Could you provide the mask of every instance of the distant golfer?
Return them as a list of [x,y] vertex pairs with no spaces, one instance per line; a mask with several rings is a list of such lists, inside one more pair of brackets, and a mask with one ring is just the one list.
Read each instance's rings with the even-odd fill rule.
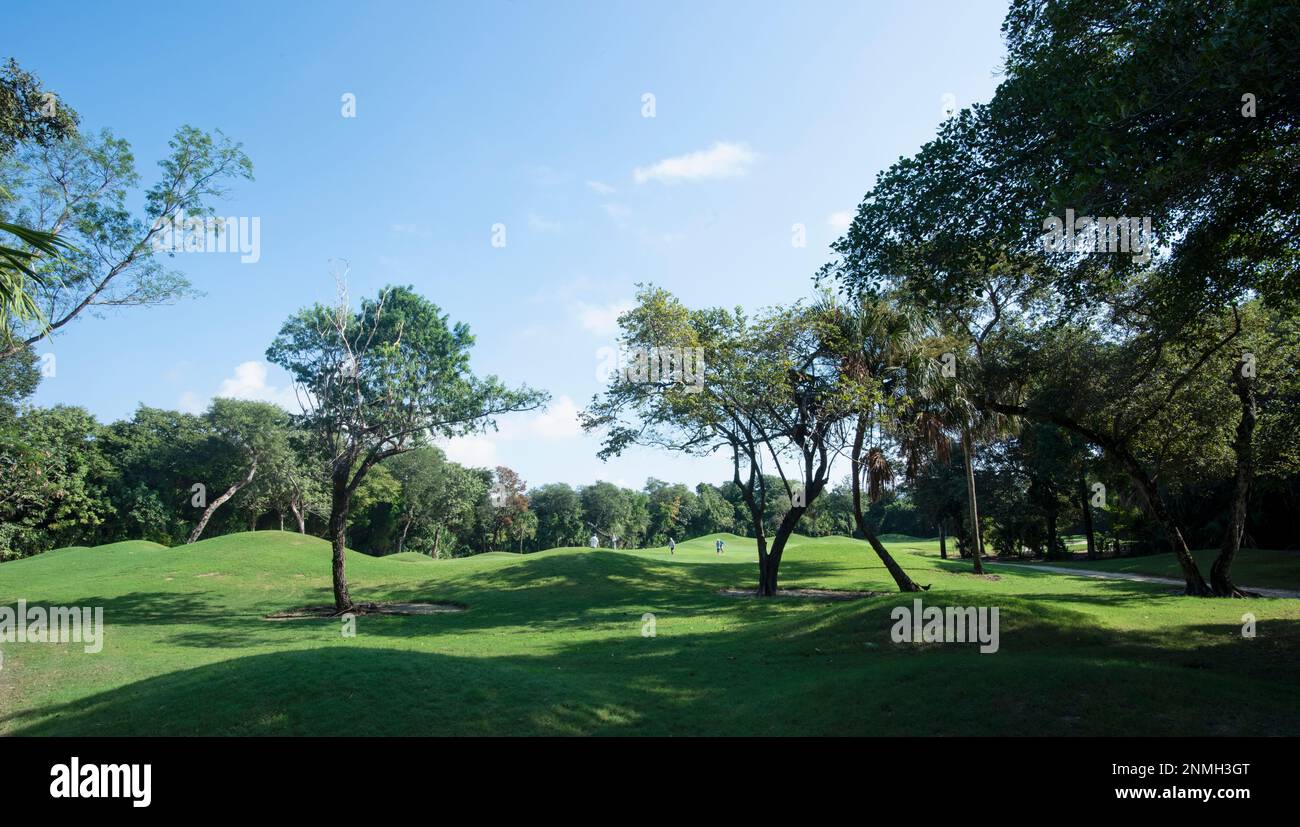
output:
[[723,553],[724,544],[723,540],[719,538],[715,542],[715,553],[719,555]]
[[599,540],[597,535],[593,533],[589,540],[589,544],[590,548],[594,549],[598,548],[599,544]]
[[668,540],[668,546],[670,551],[670,555],[675,554],[675,550],[676,544],[672,536]]

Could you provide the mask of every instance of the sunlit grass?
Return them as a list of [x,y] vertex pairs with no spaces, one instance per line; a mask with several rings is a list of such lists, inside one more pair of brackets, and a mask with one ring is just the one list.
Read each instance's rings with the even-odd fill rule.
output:
[[[465,612],[416,617],[362,616],[351,639],[337,620],[267,621],[265,614],[330,601],[329,550],[324,540],[279,532],[227,535],[172,549],[139,542],[56,552],[0,566],[0,604],[103,605],[108,628],[103,653],[86,655],[78,644],[0,644],[0,732],[11,734],[1155,734],[1300,734],[1300,712],[1293,698],[1300,668],[1300,600],[1231,601],[1184,598],[1159,585],[1004,569],[994,578],[975,578],[967,561],[938,559],[937,543],[898,537],[890,546],[915,580],[932,588],[919,597],[928,604],[1000,607],[1001,650],[988,656],[962,644],[893,644],[889,610],[916,597],[892,594],[892,580],[865,543],[844,538],[792,538],[782,567],[781,586],[882,591],[883,596],[850,602],[766,601],[723,596],[718,590],[754,586],[756,553],[750,540],[726,534],[726,554],[715,555],[712,536],[681,543],[672,557],[665,549],[626,551],[567,549],[433,561],[409,554],[380,559],[350,553],[347,571],[356,600],[459,601]],[[1256,638],[1242,638],[1242,614],[1256,615]],[[1300,568],[1276,574],[1298,589]],[[654,614],[654,637],[643,636],[646,613]]]

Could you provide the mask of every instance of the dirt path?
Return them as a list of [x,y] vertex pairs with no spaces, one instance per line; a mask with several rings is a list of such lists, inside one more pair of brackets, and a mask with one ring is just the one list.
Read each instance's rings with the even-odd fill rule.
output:
[[[1115,579],[1150,583],[1180,587],[1184,586],[1184,581],[1171,578],[1139,574],[1104,571],[1096,571],[1037,564],[1022,564],[985,561],[985,565],[1001,566],[1104,579]],[[1239,586],[1244,590],[1254,592],[1266,597],[1281,598],[1300,598],[1300,591],[1244,586]]]

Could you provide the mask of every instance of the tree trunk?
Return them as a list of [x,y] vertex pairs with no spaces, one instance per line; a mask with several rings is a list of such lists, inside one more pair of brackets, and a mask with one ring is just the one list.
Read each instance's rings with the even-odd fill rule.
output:
[[1098,558],[1095,540],[1094,529],[1085,474],[1081,470],[1079,476],[1079,489],[1080,505],[1087,547],[1087,558],[1094,561]]
[[432,555],[434,559],[440,559],[440,541],[443,530],[442,524],[438,524],[435,529],[432,548]]
[[[1152,513],[1164,528],[1184,576],[1185,582],[1185,594],[1192,596],[1212,596],[1213,592],[1205,581],[1188,547],[1178,524],[1166,507],[1157,486],[1134,456],[1124,445],[1067,417],[1058,415],[1047,415],[1039,420],[1050,422],[1082,436],[1120,462],[1141,493]],[[1032,415],[1026,409],[994,403],[989,406],[992,410],[1013,415]]]
[[279,529],[282,533],[285,529],[285,523],[284,514],[282,510],[277,510],[277,512],[279,523]]
[[963,427],[962,436],[962,446],[964,459],[970,521],[971,543],[971,549],[974,562],[974,573],[979,574],[984,574],[982,562],[983,544],[980,529],[973,466],[973,453],[970,434],[968,428]]
[[1231,597],[1253,596],[1236,587],[1231,578],[1230,570],[1235,556],[1241,545],[1254,470],[1252,441],[1256,420],[1256,405],[1253,386],[1248,378],[1239,369],[1235,372],[1234,381],[1235,391],[1241,403],[1241,418],[1236,429],[1234,448],[1236,459],[1233,498],[1230,508],[1229,521],[1221,550],[1210,568],[1211,588],[1216,596]]
[[305,534],[305,520],[304,515],[298,504],[292,500],[290,503],[290,508],[298,526],[298,530],[300,534]]
[[1177,522],[1168,511],[1153,482],[1148,480],[1139,487],[1157,519],[1165,528],[1177,559],[1183,572],[1185,581],[1185,594],[1192,596],[1210,596],[1212,592],[1200,572]]
[[191,544],[197,541],[216,509],[227,501],[252,480],[257,469],[257,463],[255,459],[250,465],[248,472],[242,480],[238,481],[208,505],[198,523],[192,531],[187,540],[187,544]]
[[[775,596],[776,590],[776,571],[769,569],[770,559],[761,508],[755,508],[751,503],[751,517],[755,530],[755,537],[759,558],[759,580],[758,595],[765,597]],[[747,499],[752,500],[752,493],[747,495]]]
[[755,533],[759,567],[759,582],[757,594],[762,597],[774,596],[776,592],[776,571],[769,568],[770,562],[763,520],[763,503],[758,502],[755,496],[755,467],[752,454],[749,461],[749,485],[742,484],[740,476],[740,447],[734,442],[732,446],[733,460],[733,480],[740,491],[750,514]]
[[801,517],[806,510],[806,506],[793,507],[786,512],[781,521],[774,536],[771,550],[767,556],[764,575],[760,579],[760,596],[775,596],[777,589],[778,572],[785,545]]
[[866,424],[865,417],[860,416],[857,425],[851,457],[852,502],[855,522],[858,529],[884,564],[895,581],[900,592],[918,592],[922,589],[913,581],[892,557],[877,537],[870,529],[863,515],[861,503],[861,463]]
[[413,516],[408,516],[404,523],[402,531],[399,537],[397,553],[402,553],[404,549],[405,541],[407,537],[410,526],[413,520]]
[[329,534],[332,546],[332,576],[336,613],[341,614],[353,608],[345,573],[346,528],[351,492],[348,487],[349,468],[345,468],[340,471],[337,467],[333,473],[331,497],[331,512],[329,522]]
[[946,536],[946,532],[945,525],[941,519],[939,522],[939,538],[941,559],[947,559]]

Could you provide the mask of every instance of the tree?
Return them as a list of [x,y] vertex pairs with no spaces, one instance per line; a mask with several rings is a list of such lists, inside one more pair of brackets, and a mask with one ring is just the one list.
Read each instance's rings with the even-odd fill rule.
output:
[[549,548],[584,545],[586,534],[583,518],[582,504],[578,494],[571,486],[563,483],[552,483],[530,490],[527,495],[531,509],[537,516],[538,523],[536,536],[539,547],[544,549]]
[[607,481],[598,481],[579,490],[583,518],[589,529],[603,536],[626,535],[626,529],[631,521],[630,501],[624,497],[619,487]]
[[939,536],[941,559],[947,559],[947,539],[950,528],[961,524],[966,499],[965,474],[951,462],[951,456],[956,453],[956,446],[950,442],[929,456],[917,456],[915,468],[909,475],[910,492],[921,515]]
[[331,500],[329,524],[335,609],[340,613],[353,609],[344,569],[347,521],[352,496],[367,474],[380,461],[420,446],[429,436],[455,437],[495,426],[496,415],[536,408],[546,400],[546,395],[525,387],[510,391],[496,377],[476,378],[469,369],[469,351],[474,341],[467,325],[450,325],[438,307],[408,287],[389,287],[353,312],[343,289],[337,307],[314,305],[289,318],[267,351],[267,359],[290,372],[306,409],[301,423],[315,435],[329,463]]
[[384,465],[399,483],[401,494],[400,518],[402,527],[397,547],[399,553],[405,550],[407,538],[413,526],[419,527],[423,523],[437,521],[437,494],[443,486],[443,469],[447,461],[442,451],[435,447],[426,446],[390,458]]
[[645,491],[648,496],[649,542],[654,545],[665,545],[669,537],[680,538],[693,517],[696,506],[696,496],[687,486],[680,484],[672,485],[650,477],[646,482]]
[[493,547],[498,547],[503,537],[521,541],[524,530],[517,524],[524,520],[531,523],[532,533],[527,536],[534,536],[536,529],[535,517],[530,520],[524,516],[529,510],[529,503],[526,493],[526,483],[514,470],[504,466],[497,466],[494,473],[494,483],[488,494],[489,516],[487,521]]
[[[602,458],[617,454],[632,444],[649,445],[696,455],[727,448],[733,459],[733,482],[745,503],[753,526],[759,558],[759,595],[773,596],[786,543],[808,506],[825,488],[844,433],[836,426],[848,412],[835,356],[825,346],[818,326],[826,322],[817,309],[800,305],[769,310],[751,325],[742,313],[716,309],[690,311],[663,289],[642,287],[637,306],[620,317],[621,344],[627,353],[640,354],[700,350],[705,356],[700,383],[685,383],[679,374],[617,375],[581,416],[584,429],[604,431]],[[771,467],[791,505],[777,524],[770,550],[764,521],[769,492],[763,466]]]
[[213,471],[209,432],[200,416],[141,405],[130,420],[117,421],[105,426],[98,440],[110,470],[107,485],[115,514],[107,535],[113,539],[146,539],[170,545],[183,542],[193,525],[195,485],[211,478]]
[[701,536],[716,533],[733,531],[735,527],[734,509],[718,488],[707,483],[699,483],[695,488],[697,506],[692,516],[688,529],[689,536]]
[[0,344],[0,359],[11,358],[22,349],[59,330],[84,313],[111,307],[166,304],[187,293],[190,285],[180,272],[165,267],[153,249],[155,240],[183,215],[200,222],[214,214],[210,201],[225,194],[224,182],[231,177],[252,178],[252,165],[240,147],[218,131],[214,136],[185,125],[170,139],[171,155],[159,163],[163,174],[147,192],[142,216],[135,216],[126,206],[126,193],[140,182],[129,145],[106,130],[95,136],[75,134],[48,145],[23,146],[15,159],[0,158],[0,184],[16,201],[13,223],[58,236],[72,246],[59,258],[46,261],[43,280],[32,284],[31,297],[42,318],[38,319],[6,318],[5,342]]
[[208,503],[186,541],[190,545],[198,540],[215,511],[254,479],[260,462],[270,454],[287,452],[287,414],[275,404],[255,401],[215,398],[204,418],[214,437],[239,459],[232,461],[228,453],[221,464],[227,471],[237,469],[235,478],[223,492]]
[[[0,70],[0,160],[10,154],[18,144],[48,147],[75,134],[78,118],[74,110],[58,101],[57,96],[42,89],[39,79],[24,70],[11,58]],[[50,278],[39,265],[40,256],[57,256],[70,245],[55,234],[0,220],[0,230],[16,237],[25,247],[0,246],[0,331],[8,336],[11,318],[17,323],[44,324],[44,318],[34,294],[35,289],[50,286]],[[0,182],[0,206],[12,196]]]
[[14,420],[0,421],[0,559],[25,556],[77,540],[106,521],[113,511],[103,484],[108,470],[99,446],[101,427],[87,411],[78,407],[57,406],[49,409],[31,408]]
[[241,507],[255,512],[255,517],[273,509],[277,514],[283,531],[285,513],[292,515],[299,533],[306,533],[307,519],[312,516],[323,519],[328,517],[328,499],[324,483],[326,477],[325,464],[313,449],[310,433],[290,428],[286,430],[284,440],[275,442],[275,450],[264,453],[256,476],[240,494]]
[[[1071,202],[1054,189],[1059,158],[1052,154],[1034,158],[1053,168],[1039,180],[1021,176],[1020,157],[1004,156],[1007,112],[995,119],[987,108],[976,107],[947,122],[936,139],[882,175],[863,203],[848,235],[834,246],[841,258],[822,273],[836,275],[849,290],[866,291],[888,284],[929,310],[947,318],[946,328],[965,339],[953,353],[963,359],[957,378],[963,393],[950,396],[949,423],[961,426],[963,453],[972,454],[976,438],[968,426],[977,416],[1034,417],[1072,431],[1104,451],[1125,468],[1164,528],[1183,570],[1188,594],[1207,595],[1210,591],[1187,548],[1184,534],[1149,471],[1132,450],[1133,431],[1160,415],[1156,407],[1130,418],[1118,438],[1111,427],[1090,426],[1075,417],[1018,404],[1029,377],[992,360],[1002,335],[1020,338],[1019,325],[1049,319],[1054,331],[1070,325],[1090,338],[1125,339],[1127,362],[1114,365],[1130,376],[1103,386],[1118,396],[1115,408],[1127,407],[1123,396],[1134,384],[1162,385],[1171,398],[1234,337],[1205,338],[1207,319],[1199,309],[1170,302],[1177,289],[1166,290],[1169,269],[1164,264],[1136,265],[1133,257],[1100,253],[1074,258],[1044,254],[1041,239],[1041,215]],[[1167,369],[1172,348],[1185,355],[1183,376],[1154,379],[1153,371]],[[1012,364],[1034,362],[1035,356],[1022,350],[1010,352]],[[980,530],[974,497],[969,506],[971,531]],[[1037,368],[1055,380],[1053,362],[1037,359]],[[973,493],[974,462],[965,461]],[[1079,137],[1073,130],[1060,138],[1073,144]],[[1043,94],[1032,99],[1038,105],[1052,97]]]
[[[1294,474],[1300,466],[1293,447],[1300,432],[1300,374],[1292,354],[1300,352],[1300,323],[1294,315],[1269,308],[1258,300],[1243,307],[1243,355],[1232,368],[1230,383],[1239,405],[1239,417],[1233,433],[1232,447],[1234,460],[1229,516],[1219,554],[1210,567],[1211,588],[1220,596],[1248,596],[1231,579],[1231,565],[1240,548],[1246,525],[1250,493],[1256,474],[1255,430],[1263,423],[1265,456],[1271,457],[1266,468],[1273,471]],[[1277,439],[1281,433],[1289,434],[1290,438]]]
[[538,525],[538,517],[535,512],[526,509],[519,512],[513,516],[507,528],[508,533],[521,555],[524,551],[524,542],[535,537]]
[[[1295,219],[1300,187],[1293,173],[1300,137],[1300,67],[1278,56],[1293,54],[1300,34],[1300,11],[1293,4],[1266,0],[1213,3],[1196,0],[1153,0],[1136,4],[1122,0],[1014,0],[1003,26],[1007,47],[1006,75],[981,122],[979,149],[988,159],[987,169],[1011,178],[999,190],[1004,209],[1019,220],[1020,242],[1026,246],[1038,245],[1042,218],[1071,206],[1079,216],[1110,215],[1119,207],[1128,216],[1150,216],[1162,248],[1151,290],[1163,311],[1155,321],[1170,331],[1207,313],[1219,316],[1254,293],[1275,304],[1300,299],[1295,257],[1300,231]],[[1112,255],[1074,257],[1058,255],[1058,283],[1065,291],[1090,292],[1149,266],[1138,258]]]
[[850,475],[852,511],[856,527],[891,574],[900,592],[914,592],[922,590],[892,557],[868,524],[863,514],[862,488],[864,480],[871,503],[878,501],[895,476],[884,451],[879,445],[865,451],[868,432],[898,417],[908,385],[908,370],[919,371],[922,365],[920,345],[924,330],[919,318],[891,305],[890,300],[860,296],[846,305],[826,296],[820,309],[828,320],[826,335],[830,348],[839,358],[844,387],[856,412],[853,417],[853,435],[850,450]]

